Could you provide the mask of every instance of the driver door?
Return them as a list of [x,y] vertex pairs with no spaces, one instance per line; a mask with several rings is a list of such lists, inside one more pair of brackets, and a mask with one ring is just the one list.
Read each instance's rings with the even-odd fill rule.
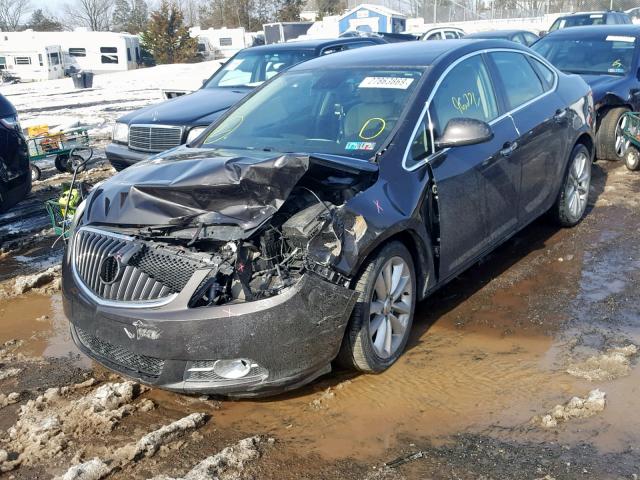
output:
[[516,228],[518,216],[517,211],[520,183],[520,167],[511,157],[509,149],[518,136],[513,123],[508,116],[499,119],[499,104],[488,69],[482,55],[478,54],[460,62],[445,76],[431,100],[429,111],[433,128],[433,138],[438,138],[451,118],[472,118],[490,123],[494,136],[491,140],[473,145],[448,148],[437,151],[430,162],[437,190],[440,222],[440,274],[442,279],[455,275],[472,263],[494,243],[510,233]]

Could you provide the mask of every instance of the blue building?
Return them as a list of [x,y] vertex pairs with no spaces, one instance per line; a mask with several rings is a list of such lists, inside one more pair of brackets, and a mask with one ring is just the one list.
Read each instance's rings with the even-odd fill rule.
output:
[[400,33],[406,31],[406,16],[383,6],[365,4],[361,4],[340,17],[339,22],[339,30],[340,34],[349,31],[375,32],[392,33]]

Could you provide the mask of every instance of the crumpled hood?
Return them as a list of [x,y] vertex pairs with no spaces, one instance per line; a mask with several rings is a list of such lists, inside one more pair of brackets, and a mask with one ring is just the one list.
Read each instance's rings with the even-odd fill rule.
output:
[[305,155],[283,154],[275,155],[271,152],[251,152],[251,156],[238,156],[237,152],[220,150],[182,148],[165,158],[161,157],[140,163],[124,170],[104,183],[92,193],[85,211],[84,223],[126,226],[143,226],[196,224],[237,226],[246,231],[258,227],[272,216],[286,200],[294,186],[307,171],[309,166],[309,157]]
[[606,94],[611,92],[616,93],[618,88],[625,83],[626,78],[614,75],[581,75],[582,78],[588,83],[592,90],[593,94],[594,102],[597,103],[603,99]]
[[130,124],[148,124],[189,125],[208,125],[218,118],[221,114],[247,95],[252,89],[208,88],[203,88],[190,94],[181,96],[177,98],[143,108],[121,117],[118,121]]

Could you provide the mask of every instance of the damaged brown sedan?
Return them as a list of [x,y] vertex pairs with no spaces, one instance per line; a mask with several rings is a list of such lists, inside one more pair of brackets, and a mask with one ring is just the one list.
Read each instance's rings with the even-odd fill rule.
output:
[[[402,354],[410,334],[415,304],[539,215],[549,211],[562,226],[578,224],[585,211],[593,151],[592,104],[587,85],[577,77],[563,75],[535,54],[505,41],[438,41],[428,45],[397,44],[342,53],[306,62],[272,79],[213,124],[196,141],[129,168],[94,190],[76,215],[63,267],[64,304],[75,341],[85,353],[112,369],[153,385],[177,391],[245,395],[268,394],[299,386],[330,370],[334,359],[365,372],[382,372]],[[503,73],[516,67],[523,73],[518,92],[505,92]]]

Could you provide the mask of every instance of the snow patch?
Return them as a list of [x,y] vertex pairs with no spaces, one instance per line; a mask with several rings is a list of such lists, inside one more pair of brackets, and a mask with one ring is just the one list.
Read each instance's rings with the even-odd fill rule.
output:
[[605,400],[606,394],[598,389],[589,392],[588,396],[584,398],[574,397],[563,405],[557,405],[547,414],[541,417],[534,417],[532,422],[538,424],[544,428],[554,428],[560,423],[571,419],[591,417],[604,410],[606,402]]
[[590,381],[612,380],[629,374],[631,369],[630,363],[630,359],[637,354],[638,350],[636,345],[631,344],[624,347],[616,347],[608,350],[604,353],[592,356],[583,362],[572,365],[567,369],[568,373],[574,376],[586,379]]

